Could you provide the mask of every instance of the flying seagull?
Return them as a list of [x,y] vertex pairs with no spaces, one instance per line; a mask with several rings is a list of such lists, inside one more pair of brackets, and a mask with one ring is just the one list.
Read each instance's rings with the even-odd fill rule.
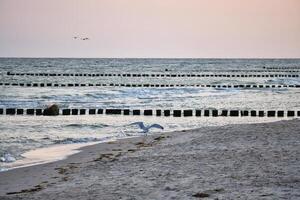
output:
[[143,134],[144,133],[150,132],[148,131],[152,128],[156,128],[164,130],[162,129],[164,129],[161,125],[157,124],[153,124],[151,125],[145,126],[143,122],[135,122],[130,124],[131,125],[136,125],[141,129],[143,130]]
[[78,40],[85,40],[83,41],[87,40],[91,40],[90,39],[89,37],[84,37],[74,36],[73,39]]

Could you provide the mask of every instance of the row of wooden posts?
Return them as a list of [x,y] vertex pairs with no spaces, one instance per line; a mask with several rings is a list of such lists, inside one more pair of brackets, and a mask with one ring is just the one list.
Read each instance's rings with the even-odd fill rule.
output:
[[10,86],[31,87],[96,87],[148,87],[193,87],[214,88],[300,88],[300,85],[284,85],[266,84],[262,84],[258,85],[254,84],[240,84],[226,85],[205,84],[126,84],[110,83],[108,84],[102,83],[53,83],[0,83],[0,86]]
[[220,74],[214,73],[188,74],[149,74],[145,73],[141,74],[131,73],[100,73],[79,73],[81,74],[73,73],[15,73],[7,72],[7,75],[14,76],[72,76],[79,77],[77,76],[84,77],[88,76],[91,77],[217,77],[230,78],[235,77],[244,78],[253,77],[257,78],[282,77],[290,77],[292,78],[299,77],[299,74],[246,74]]
[[300,70],[300,67],[263,67],[263,69],[268,70]]
[[[199,117],[203,116],[204,117],[221,117],[219,116],[226,117],[300,117],[300,111],[296,111],[288,110],[290,111],[276,110],[278,111],[272,110],[267,111],[261,110],[196,110],[191,109],[183,110],[165,110],[155,109],[157,110],[149,109],[142,110],[138,109],[96,109],[90,108],[92,109],[85,109],[81,108],[79,109],[75,108],[71,109],[67,108],[60,110],[59,115],[87,115],[85,114],[94,115],[104,115],[102,114],[111,115],[132,115],[139,116],[137,115],[152,116],[163,116],[167,117],[171,116],[176,117],[190,117],[194,116]],[[0,108],[0,115],[34,115],[39,116],[44,115],[44,109],[32,109],[10,108]]]

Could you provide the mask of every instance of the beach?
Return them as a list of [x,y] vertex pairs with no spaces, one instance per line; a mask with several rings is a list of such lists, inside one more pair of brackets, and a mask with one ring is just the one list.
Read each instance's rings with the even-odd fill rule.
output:
[[215,1],[209,0],[165,1],[133,0],[98,1],[34,0],[0,0],[0,200],[187,200],[191,199],[224,200],[263,200],[300,199],[300,11],[300,0],[263,0],[244,1],[232,0]]
[[229,125],[216,127],[204,127],[200,129],[157,134],[99,144],[82,148],[80,152],[60,161],[39,165],[15,169],[0,173],[0,199],[128,199],[195,199],[199,198],[210,199],[296,199],[300,198],[300,149],[299,120],[292,120],[269,123]]
[[[152,59],[125,58],[121,59],[95,58],[0,58],[0,167],[0,171],[5,170],[9,160],[21,160],[28,151],[64,144],[73,144],[102,141],[107,137],[119,138],[125,135],[135,136],[140,134],[140,127],[129,125],[136,122],[143,122],[147,125],[157,123],[164,127],[163,132],[170,132],[200,128],[204,126],[210,126],[243,123],[260,123],[291,118],[300,116],[299,108],[300,86],[299,71],[300,59]],[[53,104],[57,105],[60,110],[60,116],[42,116],[42,111]],[[288,111],[294,111],[294,115],[287,117]],[[178,110],[182,110],[181,114],[182,118],[178,116]],[[151,132],[160,132],[161,130],[151,129]],[[111,114],[112,111],[120,114]],[[213,115],[218,117],[207,117]]]

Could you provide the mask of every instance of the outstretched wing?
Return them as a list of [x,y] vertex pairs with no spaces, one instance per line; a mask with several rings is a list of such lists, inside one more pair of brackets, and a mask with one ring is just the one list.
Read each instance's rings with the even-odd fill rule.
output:
[[153,125],[149,126],[149,130],[151,128],[158,128],[163,130],[165,128],[158,124],[151,124]]
[[128,125],[137,125],[140,129],[144,129],[145,127],[143,122],[135,122]]

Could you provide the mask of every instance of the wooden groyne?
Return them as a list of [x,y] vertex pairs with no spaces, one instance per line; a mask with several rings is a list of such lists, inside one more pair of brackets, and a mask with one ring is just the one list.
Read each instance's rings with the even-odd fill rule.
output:
[[24,87],[142,87],[144,88],[153,87],[157,88],[158,87],[162,88],[167,87],[191,87],[212,88],[300,88],[300,85],[294,84],[288,84],[290,85],[285,84],[279,85],[281,84],[152,84],[146,83],[142,84],[128,83],[127,84],[123,83],[11,83],[5,82],[7,83],[0,83],[0,86]]
[[[59,115],[66,115],[64,116],[73,115],[126,115],[141,116],[139,115],[148,116],[160,116],[171,117],[169,116],[178,117],[300,117],[300,111],[288,110],[240,110],[228,110],[224,109],[220,110],[214,109],[186,109],[182,110],[176,109],[173,110],[169,109],[123,109],[108,108],[106,109],[98,108],[91,108],[87,109],[83,108],[64,108],[59,110]],[[9,116],[18,115],[25,115],[40,116],[44,115],[44,109],[38,108],[39,109],[6,108],[0,108],[0,115],[11,115]]]
[[187,73],[170,74],[158,73],[150,73],[152,74],[146,73],[141,74],[139,73],[19,73],[7,72],[7,75],[12,76],[37,76],[64,77],[168,77],[172,78],[181,77],[203,77],[201,78],[210,77],[235,78],[271,78],[286,77],[295,78],[299,77],[299,74],[290,74],[284,73],[286,74],[278,73],[263,74],[259,73],[247,73],[241,74],[219,73],[191,73],[193,74]]

